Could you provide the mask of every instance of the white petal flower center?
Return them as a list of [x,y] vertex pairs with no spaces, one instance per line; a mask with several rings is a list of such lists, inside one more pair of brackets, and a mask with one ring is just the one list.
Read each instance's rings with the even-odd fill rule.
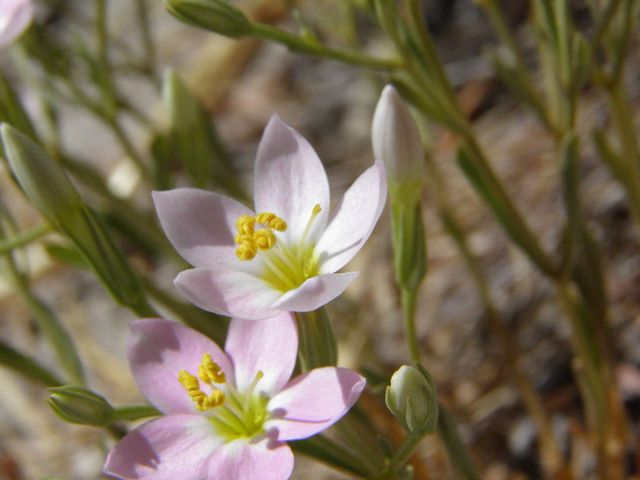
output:
[[[306,242],[312,226],[321,209],[318,203],[313,209],[301,238],[290,246],[276,232],[286,232],[287,222],[273,213],[267,212],[262,213],[254,217],[243,215],[237,220],[236,225],[238,233],[234,241],[238,244],[236,254],[240,260],[247,261],[257,257],[262,261],[263,267],[261,277],[269,286],[279,291],[284,292],[297,288],[308,279],[319,274],[319,265],[318,258],[314,251],[315,245]],[[256,224],[263,226],[256,230]]]
[[[262,371],[258,371],[251,385],[243,392],[239,392],[231,383],[226,381],[226,376],[208,354],[204,354],[196,377],[183,370],[179,373],[179,380],[200,412],[206,412],[214,427],[216,435],[220,436],[229,442],[239,438],[252,438],[265,432],[263,427],[268,415],[266,408],[269,399],[265,395],[261,395],[256,392],[256,386],[263,375]],[[199,379],[210,388],[212,394],[208,395],[200,389]]]

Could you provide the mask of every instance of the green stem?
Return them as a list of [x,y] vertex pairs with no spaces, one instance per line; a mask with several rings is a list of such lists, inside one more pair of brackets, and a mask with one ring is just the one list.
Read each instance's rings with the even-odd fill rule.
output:
[[145,418],[162,415],[154,406],[147,404],[139,404],[137,405],[128,405],[114,408],[114,415],[116,420],[121,420],[132,421]]
[[141,41],[144,53],[143,62],[141,70],[148,75],[151,82],[156,88],[161,89],[161,81],[156,72],[156,64],[157,58],[156,49],[151,30],[147,0],[136,0],[136,14],[140,28]]
[[405,437],[401,445],[395,452],[393,456],[380,474],[374,478],[378,479],[394,479],[399,471],[403,468],[423,439],[424,435],[417,433],[408,433]]
[[35,240],[36,240],[54,230],[54,228],[50,223],[45,223],[25,231],[23,231],[9,238],[0,240],[0,255],[5,254],[14,249],[25,246]]
[[268,25],[257,23],[251,23],[251,36],[269,40],[286,45],[292,51],[335,60],[350,64],[381,70],[396,70],[402,67],[402,63],[396,60],[375,58],[364,55],[356,51],[343,50],[330,48],[320,43],[312,43],[298,36]]
[[606,353],[606,345],[599,333],[600,327],[584,303],[576,286],[568,280],[562,279],[555,282],[561,306],[572,325],[572,341],[575,354],[573,365],[585,404],[585,414],[590,433],[590,438],[597,455],[599,476],[603,479],[612,480],[625,477],[625,449],[628,439],[628,434],[625,415]]
[[460,479],[465,480],[481,480],[477,472],[472,457],[458,431],[454,420],[450,412],[440,403],[438,405],[438,417],[437,432],[447,451],[450,460]]
[[402,288],[401,293],[401,298],[403,314],[403,321],[405,336],[408,346],[412,362],[419,363],[421,355],[415,327],[415,317],[416,305],[417,289],[412,289]]

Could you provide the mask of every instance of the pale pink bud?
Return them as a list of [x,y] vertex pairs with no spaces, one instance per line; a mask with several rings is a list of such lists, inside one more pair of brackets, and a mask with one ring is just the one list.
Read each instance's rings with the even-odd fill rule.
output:
[[372,126],[372,138],[373,150],[376,158],[381,158],[385,163],[391,196],[411,197],[416,198],[421,188],[425,153],[419,130],[408,108],[391,85],[387,85],[383,90],[374,114]]

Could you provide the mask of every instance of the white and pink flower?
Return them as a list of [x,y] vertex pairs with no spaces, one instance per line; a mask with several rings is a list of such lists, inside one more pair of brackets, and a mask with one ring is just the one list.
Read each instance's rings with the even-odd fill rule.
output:
[[175,281],[176,286],[190,300],[203,309],[226,315],[253,320],[272,317],[284,311],[313,311],[343,292],[358,273],[337,273],[360,249],[371,233],[382,211],[386,198],[386,176],[383,162],[379,159],[356,180],[331,212],[328,179],[322,163],[309,143],[275,114],[267,126],[259,147],[255,166],[254,187],[255,212],[236,200],[211,192],[187,188],[154,193],[153,197],[163,229],[178,252],[195,268],[180,273]]
[[31,23],[33,18],[33,6],[31,0],[0,0],[0,48],[10,44],[24,32]]
[[289,478],[293,467],[293,455],[286,441],[307,438],[327,428],[344,415],[355,403],[365,385],[365,379],[352,370],[335,367],[318,368],[290,380],[296,359],[298,340],[295,321],[291,313],[285,312],[261,322],[232,319],[224,352],[212,341],[196,331],[177,323],[159,319],[145,319],[132,322],[128,353],[133,374],[140,389],[150,402],[165,415],[147,422],[126,435],[111,451],[104,467],[104,473],[123,479],[174,480],[224,479],[229,480],[283,480]]

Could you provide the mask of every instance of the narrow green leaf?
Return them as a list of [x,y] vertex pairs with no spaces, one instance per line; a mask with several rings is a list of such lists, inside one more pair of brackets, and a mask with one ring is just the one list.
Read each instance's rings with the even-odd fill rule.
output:
[[[208,188],[213,183],[223,188],[230,194],[238,198],[244,198],[244,193],[237,174],[231,166],[228,154],[201,103],[194,95],[176,73],[169,71],[165,76],[163,88],[164,106],[169,115],[170,123],[169,141],[177,162],[183,166],[194,185],[199,188]],[[164,155],[168,153],[169,145],[165,145]]]
[[555,277],[558,273],[558,268],[549,259],[540,246],[536,238],[513,205],[500,183],[481,166],[479,162],[475,162],[465,148],[461,146],[457,153],[457,160],[463,172],[468,179],[493,213],[513,242],[522,249],[540,270],[551,277]]
[[63,383],[52,373],[34,360],[21,353],[0,339],[0,364],[15,371],[32,380],[42,383],[47,386],[57,386]]

